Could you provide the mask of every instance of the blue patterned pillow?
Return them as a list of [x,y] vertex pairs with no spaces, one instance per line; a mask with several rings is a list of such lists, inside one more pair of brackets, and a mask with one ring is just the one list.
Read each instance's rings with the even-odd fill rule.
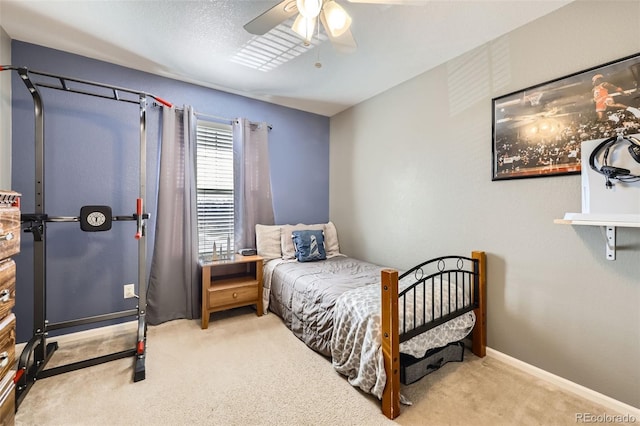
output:
[[324,238],[322,230],[301,230],[292,232],[292,237],[295,249],[295,253],[296,259],[300,262],[306,262],[326,259],[326,254],[324,246]]

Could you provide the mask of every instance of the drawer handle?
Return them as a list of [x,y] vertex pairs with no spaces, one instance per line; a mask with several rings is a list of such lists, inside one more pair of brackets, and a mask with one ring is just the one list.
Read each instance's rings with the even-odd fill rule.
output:
[[13,240],[14,236],[12,232],[10,232],[4,235],[0,235],[0,241],[9,241]]
[[7,351],[3,351],[5,352],[0,353],[0,368],[4,368],[9,362],[9,355]]
[[6,289],[2,289],[4,290],[0,291],[0,302],[5,303],[9,301],[11,296],[11,294],[10,290]]
[[233,294],[233,297],[234,299],[238,297],[238,295],[235,291]]

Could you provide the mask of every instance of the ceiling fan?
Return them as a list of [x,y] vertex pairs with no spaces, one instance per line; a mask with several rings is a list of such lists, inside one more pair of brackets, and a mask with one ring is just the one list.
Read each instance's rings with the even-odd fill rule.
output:
[[[302,38],[307,46],[310,42],[318,25],[321,22],[331,43],[340,51],[353,51],[357,46],[350,29],[352,19],[342,6],[336,0],[283,0],[243,26],[250,34],[263,35],[292,16],[297,15],[291,29]],[[352,3],[395,4],[417,3],[415,0],[347,0]]]

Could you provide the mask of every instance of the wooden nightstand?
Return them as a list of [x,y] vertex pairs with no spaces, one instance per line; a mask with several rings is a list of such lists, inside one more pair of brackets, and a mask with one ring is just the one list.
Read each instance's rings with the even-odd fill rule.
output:
[[230,260],[201,260],[202,274],[202,329],[207,329],[211,312],[215,312],[248,305],[256,305],[258,317],[263,315],[262,292],[262,282],[263,260],[260,256],[249,256],[236,255]]

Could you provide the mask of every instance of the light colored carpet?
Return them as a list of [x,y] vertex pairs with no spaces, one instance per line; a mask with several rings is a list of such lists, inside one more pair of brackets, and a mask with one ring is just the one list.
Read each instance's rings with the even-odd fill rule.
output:
[[[249,307],[213,314],[208,330],[200,330],[200,321],[178,320],[148,328],[146,380],[133,383],[133,358],[122,359],[36,381],[16,413],[16,425],[343,425],[514,425],[576,425],[576,413],[604,414],[604,408],[556,388],[494,359],[480,359],[466,352],[464,362],[448,364],[414,384],[403,387],[403,392],[415,405],[401,407],[402,413],[394,422],[381,415],[378,400],[357,390],[332,368],[329,360],[310,350],[290,332],[273,313],[258,318]],[[135,327],[109,336],[62,343],[47,367],[95,356],[133,347],[135,338]]]

